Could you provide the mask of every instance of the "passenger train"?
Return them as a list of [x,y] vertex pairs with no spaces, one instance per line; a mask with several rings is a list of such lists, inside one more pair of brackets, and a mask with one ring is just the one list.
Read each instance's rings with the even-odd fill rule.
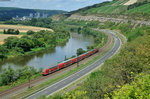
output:
[[61,63],[53,67],[49,68],[42,72],[42,75],[45,76],[55,72],[69,66],[78,62],[96,53],[99,51],[98,48],[94,48],[96,49],[93,49],[77,57],[64,61]]

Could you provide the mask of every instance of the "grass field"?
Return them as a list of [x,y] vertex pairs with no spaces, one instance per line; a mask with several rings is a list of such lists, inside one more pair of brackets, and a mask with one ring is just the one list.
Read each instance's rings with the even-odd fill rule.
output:
[[18,25],[8,25],[0,24],[0,30],[1,32],[4,31],[5,28],[6,30],[10,28],[11,29],[17,29],[21,32],[26,32],[30,30],[31,30],[36,32],[41,30],[45,30],[54,31],[51,29],[39,27],[28,26]]
[[[4,43],[4,39],[9,38],[7,37],[14,36],[21,37],[22,35],[26,35],[26,32],[30,30],[31,30],[36,32],[41,30],[45,30],[54,31],[52,29],[37,27],[30,26],[16,25],[8,25],[0,24],[0,44],[3,44]],[[20,31],[20,35],[13,35],[3,34],[4,28],[5,30],[10,29],[16,29],[14,30],[18,29]]]

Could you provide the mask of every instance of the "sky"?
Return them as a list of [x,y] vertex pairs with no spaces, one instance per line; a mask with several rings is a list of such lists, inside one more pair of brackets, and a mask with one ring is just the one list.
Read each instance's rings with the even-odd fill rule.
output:
[[56,10],[60,10],[71,11],[76,10],[83,7],[95,4],[100,3],[104,1],[112,1],[110,0],[0,0],[0,7],[17,7],[22,8],[37,9],[41,9]]

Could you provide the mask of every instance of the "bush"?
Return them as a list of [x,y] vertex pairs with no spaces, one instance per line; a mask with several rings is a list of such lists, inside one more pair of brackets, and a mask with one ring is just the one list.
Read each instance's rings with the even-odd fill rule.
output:
[[35,68],[33,67],[26,66],[20,69],[14,70],[13,67],[12,69],[10,65],[7,69],[3,69],[2,75],[1,73],[0,76],[0,83],[1,81],[0,86],[1,86],[10,84],[20,79],[24,79],[23,80],[27,79],[28,80],[29,79],[30,81],[30,78],[34,75],[38,73],[42,73],[41,72],[37,72]]
[[19,33],[19,30],[12,29],[8,29],[6,32],[5,28],[3,33],[6,34],[10,34],[19,35],[20,31]]
[[27,30],[27,35],[32,35],[36,32],[30,30],[28,32]]
[[122,98],[123,99],[128,99],[126,98],[131,99],[149,99],[150,97],[150,93],[149,95],[150,89],[150,75],[148,74],[144,75],[146,74],[141,74],[139,75],[135,78],[133,82],[130,83],[132,84],[127,84],[125,85],[120,89],[115,90],[113,93],[112,98],[118,99]]
[[86,52],[81,48],[80,48],[78,49],[77,50],[77,56],[81,55],[82,54]]
[[30,51],[32,47],[33,49],[34,45],[34,42],[33,41],[28,39],[23,38],[19,40],[16,46],[23,49],[25,52],[28,51]]

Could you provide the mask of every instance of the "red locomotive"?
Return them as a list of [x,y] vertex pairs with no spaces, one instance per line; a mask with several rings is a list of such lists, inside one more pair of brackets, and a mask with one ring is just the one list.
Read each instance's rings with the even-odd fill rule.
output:
[[96,49],[93,49],[90,51],[83,54],[79,56],[65,61],[53,67],[49,68],[42,72],[42,75],[45,76],[52,73],[62,69],[73,64],[86,58],[98,52],[98,48],[94,48]]

